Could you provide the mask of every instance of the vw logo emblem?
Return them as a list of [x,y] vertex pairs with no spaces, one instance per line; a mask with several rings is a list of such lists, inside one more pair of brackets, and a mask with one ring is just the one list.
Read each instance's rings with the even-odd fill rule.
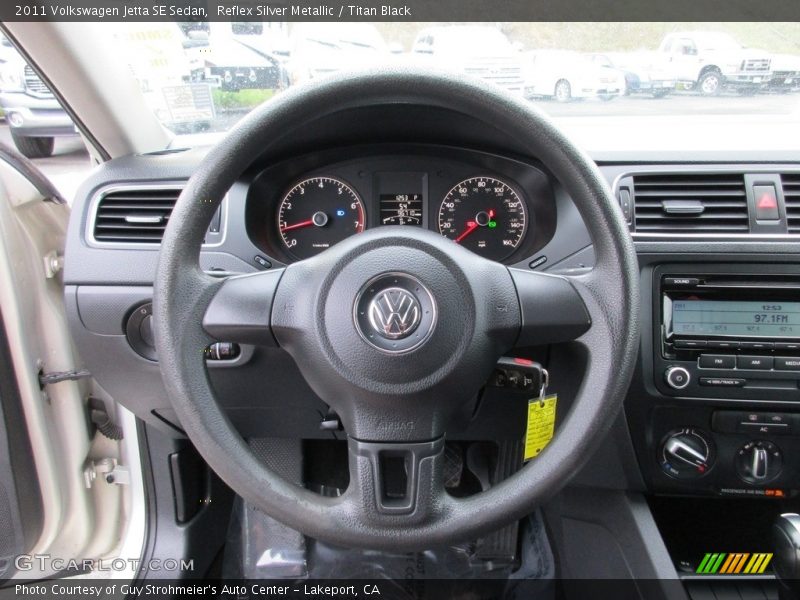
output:
[[421,318],[420,303],[412,293],[400,287],[391,287],[381,292],[369,303],[368,312],[368,320],[373,329],[380,335],[388,339],[403,339],[412,333],[419,325]]
[[429,290],[415,277],[401,272],[390,272],[377,276],[364,285],[356,298],[353,310],[354,323],[361,338],[374,348],[390,354],[399,354],[411,351],[424,343],[430,336],[435,326],[437,318],[437,309],[436,304]]

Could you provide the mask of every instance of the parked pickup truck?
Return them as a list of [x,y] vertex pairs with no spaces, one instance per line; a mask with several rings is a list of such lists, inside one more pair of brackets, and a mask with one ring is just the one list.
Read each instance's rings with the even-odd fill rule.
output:
[[764,51],[744,47],[728,34],[720,32],[694,32],[669,33],[663,40],[658,51],[665,55],[670,64],[677,79],[683,87],[699,91],[702,95],[711,96],[719,94],[724,88],[734,89],[743,94],[754,94],[768,83],[772,76],[770,55]]
[[511,43],[505,35],[495,27],[471,25],[452,25],[426,28],[419,32],[412,48],[412,56],[422,59],[422,64],[429,62],[436,66],[461,71],[497,85],[515,94],[522,94],[524,85],[522,59],[518,47]]
[[78,132],[69,116],[44,82],[4,36],[0,36],[0,102],[14,144],[20,153],[29,158],[44,158],[52,155],[54,148],[54,138],[58,136],[77,136]]
[[796,91],[800,88],[800,56],[796,55],[782,54],[777,54],[772,57],[772,78],[769,83],[767,89],[774,92],[785,93]]

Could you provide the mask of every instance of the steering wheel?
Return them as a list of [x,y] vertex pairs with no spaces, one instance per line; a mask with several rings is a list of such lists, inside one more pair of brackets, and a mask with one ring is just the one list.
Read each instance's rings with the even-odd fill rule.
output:
[[[563,486],[591,454],[616,415],[632,375],[638,344],[638,273],[634,249],[620,210],[595,164],[532,105],[476,79],[403,68],[344,75],[287,91],[251,113],[208,153],[178,199],[163,238],[154,290],[155,337],[163,380],[182,427],[211,468],[247,502],[303,534],[342,546],[398,550],[417,550],[474,538],[522,517]],[[387,103],[443,107],[482,118],[523,146],[560,180],[579,210],[593,240],[596,264],[589,273],[566,277],[511,268],[482,258],[436,233],[412,227],[379,227],[351,237],[317,255],[284,268],[219,279],[202,272],[198,257],[206,228],[226,192],[273,140],[315,118],[348,109]],[[339,498],[324,497],[280,478],[257,458],[218,405],[207,374],[203,350],[216,340],[279,347],[288,352],[315,393],[338,413],[348,435],[350,485]],[[486,383],[499,357],[514,347],[568,341],[582,344],[587,358],[585,375],[570,410],[546,449],[518,472],[487,491],[465,498],[450,497],[443,485],[444,439],[454,414]],[[384,471],[399,463],[406,471],[405,491],[385,490]]]

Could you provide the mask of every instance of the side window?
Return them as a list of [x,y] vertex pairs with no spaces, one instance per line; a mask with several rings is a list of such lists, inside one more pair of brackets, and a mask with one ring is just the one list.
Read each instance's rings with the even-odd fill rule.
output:
[[676,46],[676,51],[681,54],[686,55],[696,55],[697,53],[696,46],[692,40],[687,38],[681,38]]
[[422,53],[431,54],[433,51],[433,40],[432,36],[428,35],[423,35],[418,38],[413,47],[413,53]]

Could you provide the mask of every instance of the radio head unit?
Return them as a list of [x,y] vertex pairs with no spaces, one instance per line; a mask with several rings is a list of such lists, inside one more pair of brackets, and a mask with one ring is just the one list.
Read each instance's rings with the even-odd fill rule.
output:
[[773,277],[723,275],[704,275],[682,276],[664,275],[661,280],[661,313],[663,351],[666,357],[709,348],[762,350],[771,349],[793,352],[800,349],[800,277],[783,276]]
[[654,342],[652,351],[655,385],[665,395],[689,398],[710,398],[750,401],[757,400],[800,401],[800,271],[793,265],[771,266],[771,274],[745,274],[741,266],[721,266],[718,274],[705,273],[695,266],[686,265],[686,271],[679,274],[662,267],[656,269],[654,281]]

